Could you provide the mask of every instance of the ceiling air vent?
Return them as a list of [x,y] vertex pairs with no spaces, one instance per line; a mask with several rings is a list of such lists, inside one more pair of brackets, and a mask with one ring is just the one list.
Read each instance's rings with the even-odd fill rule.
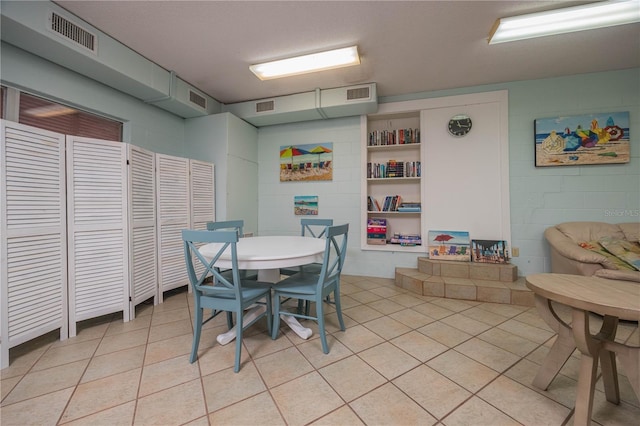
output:
[[273,100],[269,100],[271,101],[257,102],[256,105],[256,111],[257,113],[262,112],[272,111],[275,109]]
[[199,94],[191,90],[189,90],[189,98],[190,102],[201,107],[201,108],[206,109],[207,107],[207,99]]
[[369,87],[363,87],[359,88],[349,89],[347,91],[347,100],[367,99],[370,98],[370,92]]
[[77,45],[89,50],[95,54],[97,51],[97,42],[96,35],[52,11],[50,21],[50,29],[54,32]]

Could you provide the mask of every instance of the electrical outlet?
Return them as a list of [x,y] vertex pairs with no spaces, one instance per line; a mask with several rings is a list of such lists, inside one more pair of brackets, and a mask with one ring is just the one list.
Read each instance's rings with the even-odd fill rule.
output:
[[513,247],[512,250],[512,257],[519,257],[519,248],[517,247]]

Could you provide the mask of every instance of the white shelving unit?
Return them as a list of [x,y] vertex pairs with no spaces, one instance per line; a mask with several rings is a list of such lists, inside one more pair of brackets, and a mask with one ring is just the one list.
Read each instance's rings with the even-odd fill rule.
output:
[[[394,111],[394,107],[390,104],[381,106],[377,114],[362,117],[361,127],[363,158],[362,171],[364,175],[362,193],[362,225],[363,225],[361,246],[363,250],[414,252],[425,252],[423,245],[407,246],[396,244],[369,244],[367,237],[367,223],[370,218],[382,218],[387,220],[387,239],[391,238],[396,233],[418,235],[422,237],[424,233],[422,216],[424,211],[424,203],[422,199],[423,189],[423,183],[420,170],[420,176],[403,177],[375,177],[370,165],[381,164],[386,165],[390,161],[394,160],[398,163],[417,162],[424,165],[424,157],[423,143],[417,140],[413,143],[400,143],[399,136],[389,144],[370,145],[370,133],[386,131],[393,132],[403,129],[420,129],[420,111]],[[412,202],[421,203],[422,212],[373,211],[368,208],[368,197],[373,197],[384,209],[384,201],[387,196],[401,196],[401,202]],[[410,174],[405,169],[403,175]]]

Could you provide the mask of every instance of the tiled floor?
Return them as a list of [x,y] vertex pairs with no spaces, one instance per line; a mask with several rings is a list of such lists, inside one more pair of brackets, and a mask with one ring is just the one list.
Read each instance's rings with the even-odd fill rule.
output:
[[[266,335],[264,324],[256,325],[246,334],[240,373],[233,374],[234,344],[219,346],[214,336],[226,330],[224,317],[205,326],[198,363],[188,363],[192,335],[191,310],[192,296],[183,290],[169,293],[161,306],[140,305],[136,320],[124,324],[117,315],[82,323],[77,337],[58,342],[55,335],[47,335],[11,350],[11,366],[1,372],[2,403],[0,412],[2,425],[171,425],[175,424],[268,425],[362,425],[571,425],[579,360],[576,352],[546,392],[531,387],[531,382],[555,337],[532,308],[419,296],[396,287],[391,279],[344,276],[342,281],[343,307],[347,331],[339,332],[334,312],[328,313],[330,354],[323,355],[314,322],[314,336],[306,342],[287,329],[274,342]],[[618,406],[606,402],[599,379],[593,410],[594,425],[633,425],[640,417],[640,405],[625,376],[620,376],[622,403]],[[640,344],[638,326],[622,322],[616,340]]]

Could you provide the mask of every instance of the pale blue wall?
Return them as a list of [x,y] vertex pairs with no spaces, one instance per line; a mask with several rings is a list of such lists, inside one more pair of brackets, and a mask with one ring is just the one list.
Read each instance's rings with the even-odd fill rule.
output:
[[[599,221],[618,222],[639,220],[640,198],[640,68],[623,71],[589,74],[558,78],[508,83],[381,99],[382,102],[437,97],[507,89],[509,93],[510,182],[512,246],[520,248],[520,257],[512,259],[522,275],[549,270],[548,248],[542,235],[546,227],[565,221]],[[345,266],[347,273],[392,277],[394,266],[416,266],[416,254],[368,252],[359,250],[361,226],[359,213],[360,203],[360,122],[358,118],[341,119],[265,127],[259,130],[260,186],[260,233],[295,233],[297,229],[292,204],[294,195],[319,195],[319,217],[333,217],[336,221],[351,223],[349,261]],[[610,111],[629,111],[631,119],[631,163],[621,165],[534,168],[534,120],[538,118]],[[335,181],[327,183],[279,183],[277,153],[280,146],[316,142],[334,142]]]
[[0,46],[0,81],[5,85],[22,89],[36,95],[41,95],[51,99],[121,121],[125,122],[124,141],[155,152],[169,155],[184,156],[184,119],[154,106],[148,105],[138,99],[109,87],[3,42]]

